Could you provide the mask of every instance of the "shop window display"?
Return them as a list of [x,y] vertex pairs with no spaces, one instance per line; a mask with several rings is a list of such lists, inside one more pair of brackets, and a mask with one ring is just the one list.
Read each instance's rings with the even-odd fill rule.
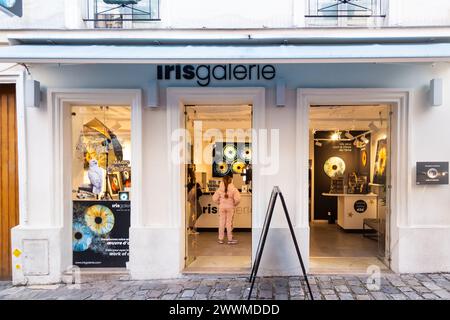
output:
[[72,106],[72,146],[73,150],[72,169],[73,211],[73,264],[82,267],[125,267],[128,260],[129,248],[130,207],[131,179],[132,175],[130,162],[131,154],[131,108],[124,106]]

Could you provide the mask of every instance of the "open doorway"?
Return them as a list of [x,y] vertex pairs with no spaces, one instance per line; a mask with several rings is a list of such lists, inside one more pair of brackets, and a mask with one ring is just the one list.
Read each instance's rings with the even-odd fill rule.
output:
[[382,271],[389,270],[390,253],[388,247],[389,240],[390,174],[390,127],[391,105],[311,105],[309,119],[310,137],[309,200],[310,206],[310,264],[312,273],[366,273],[369,266],[376,266]]
[[[248,273],[251,267],[252,239],[252,105],[190,105],[185,107],[185,127],[189,137],[186,148],[185,187],[185,266],[184,273]],[[219,205],[213,201],[213,196],[225,176],[232,176],[232,183],[238,189],[240,196],[240,202],[235,209],[233,220],[233,238],[237,243],[229,244],[226,236],[224,244],[218,243],[219,213]]]

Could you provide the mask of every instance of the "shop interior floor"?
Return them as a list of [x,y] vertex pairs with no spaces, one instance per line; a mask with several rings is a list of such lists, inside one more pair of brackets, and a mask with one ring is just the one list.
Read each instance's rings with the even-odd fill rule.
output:
[[188,256],[251,256],[252,250],[252,237],[251,232],[234,232],[234,239],[238,240],[238,244],[234,245],[228,245],[226,239],[224,244],[220,244],[216,241],[218,237],[217,232],[201,232],[197,235],[189,235],[188,240]]
[[251,265],[252,239],[251,232],[235,232],[233,237],[239,241],[237,245],[228,245],[226,241],[222,244],[217,243],[217,232],[200,232],[198,235],[188,235],[188,253],[189,257],[195,257],[195,260],[183,271],[186,273],[214,273],[225,274],[230,273],[245,274],[249,273]]
[[372,269],[374,266],[379,268],[380,273],[388,273],[391,271],[389,269],[382,261],[375,257],[312,257],[309,259],[310,265],[310,274],[343,274],[368,275],[368,269],[370,267],[369,273],[371,273],[376,269]]
[[344,231],[337,224],[329,224],[326,222],[315,222],[310,225],[310,253],[311,257],[377,257],[379,250],[379,243],[375,240],[364,237],[359,233],[349,233]]

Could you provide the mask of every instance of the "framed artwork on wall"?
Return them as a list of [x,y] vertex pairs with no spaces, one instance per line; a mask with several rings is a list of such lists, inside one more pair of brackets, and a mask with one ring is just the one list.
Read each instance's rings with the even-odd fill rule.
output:
[[131,186],[131,170],[130,168],[126,168],[121,172],[121,176],[122,184],[123,188],[130,188]]
[[387,139],[380,139],[382,140],[378,140],[377,145],[375,162],[373,182],[374,184],[378,184],[382,185],[386,183],[386,179],[387,159]]
[[122,189],[121,177],[119,172],[114,172],[112,173],[108,173],[108,190],[111,196],[118,196],[119,193]]
[[244,170],[251,168],[252,152],[252,148],[250,143],[234,143],[222,142],[220,143],[216,143],[213,148],[213,155],[212,153],[213,160],[212,171],[213,177],[223,177],[232,173],[235,174],[243,174]]

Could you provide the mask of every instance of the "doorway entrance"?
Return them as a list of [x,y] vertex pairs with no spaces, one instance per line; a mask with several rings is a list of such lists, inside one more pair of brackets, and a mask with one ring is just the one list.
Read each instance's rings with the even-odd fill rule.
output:
[[391,106],[387,104],[377,104],[375,105],[311,105],[309,115],[309,163],[309,209],[310,231],[310,269],[312,273],[366,273],[369,267],[374,266],[383,271],[389,270],[390,257],[389,246],[390,205],[391,119]]
[[15,85],[11,84],[1,84],[0,87],[0,280],[11,279],[12,272],[11,259],[12,255],[11,250],[11,229],[19,224],[18,181],[17,134],[16,109],[16,100]]
[[[185,218],[185,273],[248,273],[251,267],[252,243],[252,105],[185,105],[185,126],[187,135],[186,144],[186,163],[184,172],[185,190],[185,206],[184,210]],[[231,177],[233,185],[238,189],[240,196],[240,202],[235,208],[233,218],[233,239],[238,241],[234,244],[228,243],[226,233],[223,245],[218,242],[219,216],[219,205],[213,201],[213,195],[220,187],[225,176]]]

